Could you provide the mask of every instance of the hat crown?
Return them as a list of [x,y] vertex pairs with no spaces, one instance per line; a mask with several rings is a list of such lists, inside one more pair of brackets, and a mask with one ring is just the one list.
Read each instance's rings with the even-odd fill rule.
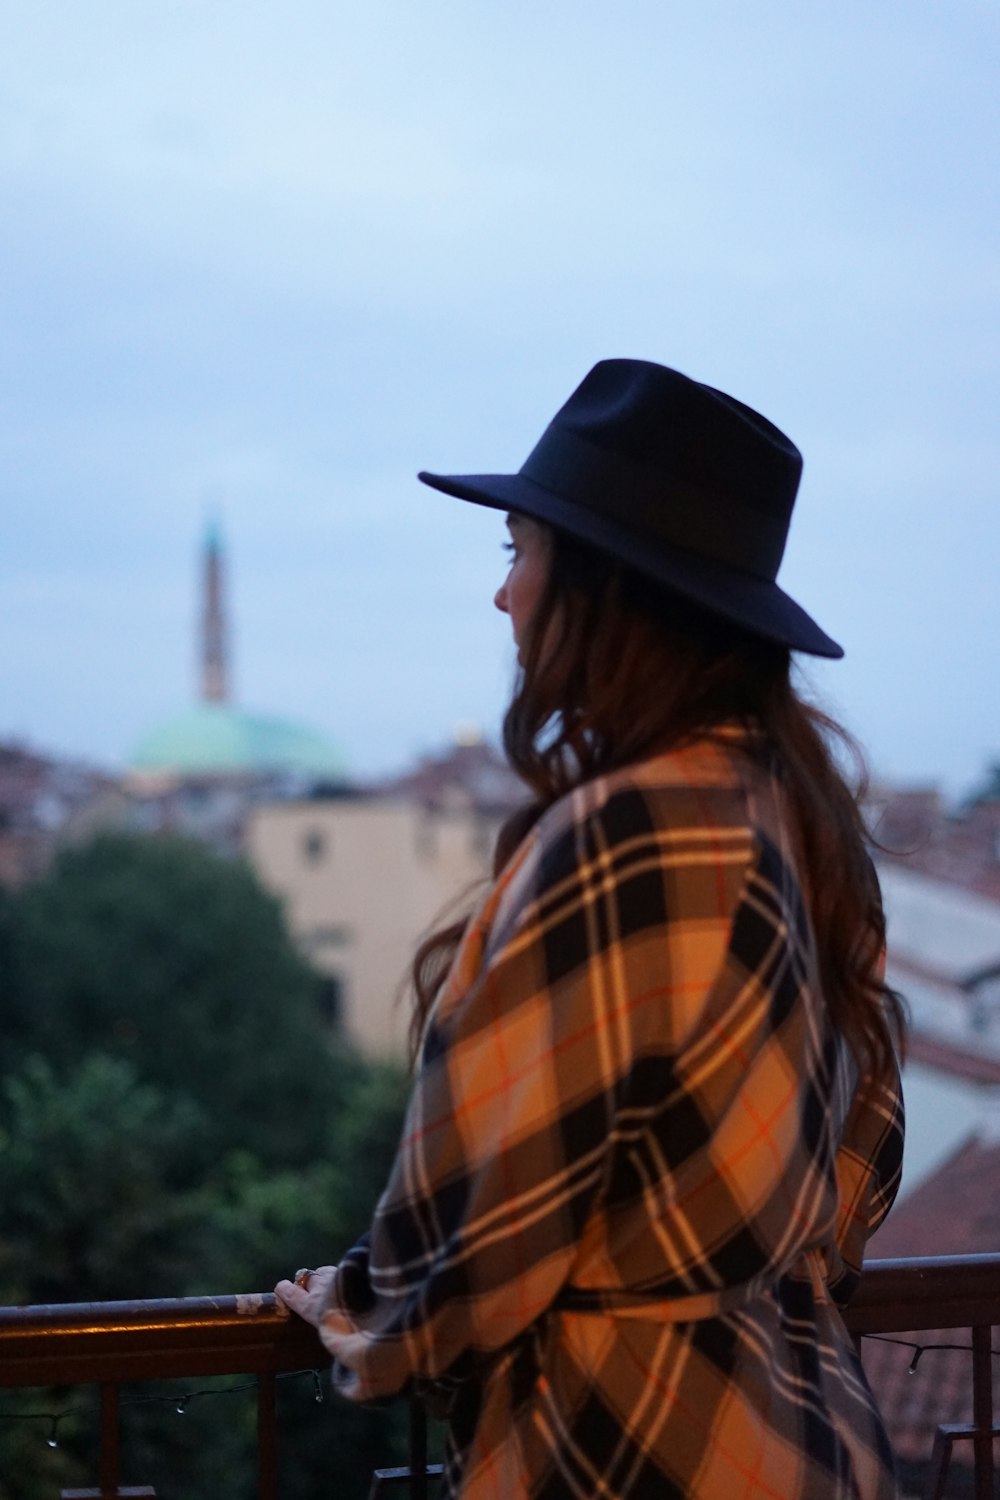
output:
[[594,366],[551,423],[651,471],[660,471],[664,482],[664,503],[669,503],[671,488],[702,494],[707,504],[722,497],[783,518],[787,527],[801,476],[803,456],[787,435],[760,413],[715,388],[696,381],[678,371],[646,361],[608,358]]
[[774,582],[781,561],[801,468],[801,454],[778,428],[750,408],[671,369],[640,361],[619,359],[599,362],[558,412],[520,470],[520,475],[616,528],[636,546],[678,547],[695,556]]

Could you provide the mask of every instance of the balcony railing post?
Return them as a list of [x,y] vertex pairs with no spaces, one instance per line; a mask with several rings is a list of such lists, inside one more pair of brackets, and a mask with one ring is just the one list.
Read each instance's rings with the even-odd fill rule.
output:
[[115,1500],[118,1492],[120,1468],[120,1388],[117,1383],[105,1382],[100,1386],[100,1484],[102,1500]]
[[410,1494],[411,1500],[427,1500],[428,1490],[427,1459],[428,1455],[427,1422],[426,1410],[422,1402],[412,1398],[409,1405],[409,1448]]
[[264,1372],[258,1375],[258,1450],[259,1500],[276,1500],[277,1490],[277,1437],[276,1378],[274,1372]]
[[976,1500],[993,1500],[993,1418],[991,1326],[973,1325],[972,1330],[974,1454],[975,1492]]

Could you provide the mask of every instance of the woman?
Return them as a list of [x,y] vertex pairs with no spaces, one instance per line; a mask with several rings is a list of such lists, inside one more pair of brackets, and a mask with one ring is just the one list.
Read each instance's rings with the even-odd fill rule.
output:
[[891,1451],[838,1308],[856,1284],[866,1238],[888,1211],[899,1177],[903,1124],[896,1058],[901,1006],[879,976],[885,926],[858,809],[826,742],[835,725],[799,699],[790,681],[791,649],[834,658],[843,652],[775,583],[802,464],[798,451],[776,427],[734,399],[656,364],[613,359],[597,365],[562,409],[517,475],[419,476],[440,491],[509,512],[513,566],[495,601],[511,618],[522,672],[504,724],[507,755],[533,792],[532,805],[500,834],[495,881],[471,919],[424,944],[415,967],[422,1044],[403,1140],[370,1232],[339,1264],[278,1285],[287,1303],[320,1328],[342,1393],[360,1401],[411,1389],[434,1396],[449,1409],[448,1493],[479,1497],[679,1497],[887,1497],[895,1494]]

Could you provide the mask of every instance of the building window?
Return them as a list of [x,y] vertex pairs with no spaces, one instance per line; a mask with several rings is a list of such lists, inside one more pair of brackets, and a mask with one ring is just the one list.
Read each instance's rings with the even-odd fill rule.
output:
[[312,927],[302,938],[307,951],[312,955],[329,947],[340,948],[348,946],[354,941],[354,933],[348,925],[329,925]]
[[435,860],[437,853],[437,835],[436,830],[429,818],[425,818],[417,826],[415,838],[415,852],[418,859],[423,862],[429,862]]
[[318,977],[317,1006],[322,1022],[331,1030],[339,1029],[342,1019],[343,997],[343,981],[339,975],[325,975]]
[[327,838],[323,831],[317,828],[311,828],[305,832],[302,842],[303,855],[307,863],[316,864],[325,859],[327,852]]

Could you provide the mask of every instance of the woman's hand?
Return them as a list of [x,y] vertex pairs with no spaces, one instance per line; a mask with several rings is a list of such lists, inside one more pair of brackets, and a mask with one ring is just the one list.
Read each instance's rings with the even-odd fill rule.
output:
[[304,1269],[297,1272],[294,1281],[280,1280],[275,1287],[275,1295],[299,1316],[312,1325],[318,1327],[323,1313],[330,1304],[333,1281],[337,1270],[337,1266],[325,1266],[317,1269]]

